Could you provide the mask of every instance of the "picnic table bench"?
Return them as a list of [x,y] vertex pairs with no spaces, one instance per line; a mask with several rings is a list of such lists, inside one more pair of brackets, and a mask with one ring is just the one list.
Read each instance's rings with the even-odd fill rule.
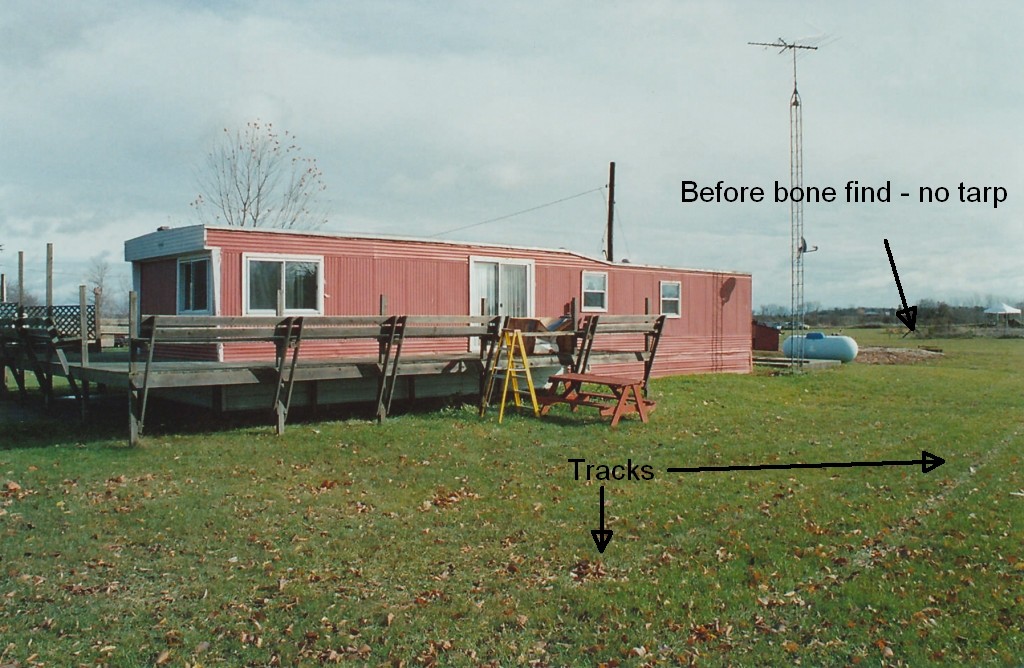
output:
[[[648,415],[655,407],[655,402],[647,398],[647,387],[665,320],[665,315],[594,315],[586,316],[576,335],[580,340],[578,353],[570,371],[550,376],[551,388],[549,392],[538,396],[542,415],[546,415],[554,404],[566,403],[575,411],[580,406],[597,407],[602,417],[611,417],[611,426],[615,427],[624,415],[638,414],[643,423],[648,422]],[[632,351],[643,365],[642,371],[590,370],[590,359],[595,347],[595,340],[602,337],[620,341],[623,336],[642,339],[644,349]],[[606,387],[606,391],[585,390],[583,385],[596,385]]]
[[[561,403],[569,404],[574,412],[580,406],[597,407],[602,417],[611,417],[611,426],[615,427],[624,415],[638,414],[642,422],[648,422],[648,413],[654,410],[656,403],[643,396],[644,379],[631,377],[597,373],[579,373],[571,372],[553,375],[549,379],[553,385],[551,393],[540,395],[537,400],[541,405],[541,414],[546,415],[553,405]],[[582,389],[585,384],[606,386],[610,392],[596,392]]]

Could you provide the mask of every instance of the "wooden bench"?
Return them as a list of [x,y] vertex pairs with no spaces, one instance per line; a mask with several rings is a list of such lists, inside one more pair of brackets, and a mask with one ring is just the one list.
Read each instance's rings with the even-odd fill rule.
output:
[[408,339],[478,339],[480,343],[480,357],[485,357],[494,348],[502,328],[503,318],[489,316],[439,315],[400,315],[396,316],[342,316],[308,317],[304,319],[302,340],[335,340],[365,338],[376,339],[378,343],[378,363],[380,367],[380,379],[377,406],[377,419],[383,421],[390,411],[395,387],[400,371],[404,342]]
[[143,317],[136,331],[134,319],[130,319],[129,348],[129,421],[130,441],[134,446],[142,436],[157,348],[162,345],[208,345],[235,342],[269,342],[275,345],[276,390],[273,405],[277,417],[278,431],[283,432],[293,385],[293,374],[297,358],[301,319],[290,317],[233,317],[152,315]]
[[[585,317],[576,335],[580,341],[577,353],[572,369],[573,373],[585,373],[589,371],[591,355],[595,352],[605,354],[628,353],[635,359],[643,363],[642,381],[645,392],[653,366],[665,322],[665,315],[618,315],[596,314]],[[643,338],[642,348],[635,347],[624,351],[620,346],[610,350],[605,342],[612,335],[635,335]]]
[[0,374],[4,374],[0,381],[0,394],[6,394],[7,390],[6,379],[6,373],[9,369],[24,401],[26,392],[24,384],[24,369],[21,363],[22,355],[22,341],[16,323],[16,318],[3,316],[0,320]]
[[[378,420],[383,420],[389,411],[399,370],[403,344],[406,338],[478,338],[482,341],[496,341],[501,328],[500,318],[464,316],[251,316],[247,317],[154,315],[143,318],[137,331],[130,335],[130,431],[133,444],[140,438],[145,416],[155,352],[161,345],[204,345],[249,342],[269,342],[275,345],[276,388],[273,404],[279,434],[283,432],[292,396],[300,348],[303,341],[332,341],[367,339],[377,341],[379,376],[377,407]],[[142,363],[141,353],[145,353],[144,365],[140,367]],[[481,345],[481,357],[486,347]]]
[[79,338],[68,338],[62,337],[53,320],[47,317],[22,318],[15,319],[5,318],[0,321],[0,366],[10,369],[23,400],[27,396],[24,380],[26,371],[30,371],[35,375],[47,406],[53,401],[53,379],[58,364],[61,374],[67,378],[75,396],[80,399],[81,395],[77,382],[70,372],[66,351],[81,348],[83,341]]
[[[560,403],[569,404],[574,412],[581,406],[598,408],[602,417],[611,417],[611,427],[615,427],[624,415],[638,414],[642,422],[648,423],[648,413],[654,410],[656,403],[643,396],[644,382],[643,378],[592,373],[571,373],[555,374],[549,378],[553,385],[550,393],[538,396],[538,401],[541,405],[541,414],[546,415],[553,405]],[[608,388],[610,392],[584,391],[583,385],[600,385]]]

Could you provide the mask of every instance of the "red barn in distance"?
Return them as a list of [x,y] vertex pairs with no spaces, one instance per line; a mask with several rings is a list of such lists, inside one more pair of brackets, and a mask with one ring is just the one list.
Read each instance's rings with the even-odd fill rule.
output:
[[[159,314],[237,316],[276,314],[278,289],[284,291],[284,315],[378,315],[385,304],[387,313],[410,315],[504,315],[533,318],[554,318],[568,314],[575,298],[579,316],[595,313],[626,315],[651,313],[667,315],[652,376],[710,372],[751,372],[751,278],[750,274],[613,263],[563,250],[440,241],[200,225],[160,230],[125,241],[125,259],[133,264],[133,281],[143,316]],[[191,352],[205,359],[227,361],[272,357],[272,349],[238,342]],[[364,355],[376,349],[367,341],[318,342],[303,345],[302,357]],[[426,339],[409,342],[407,352],[466,353],[466,340]]]

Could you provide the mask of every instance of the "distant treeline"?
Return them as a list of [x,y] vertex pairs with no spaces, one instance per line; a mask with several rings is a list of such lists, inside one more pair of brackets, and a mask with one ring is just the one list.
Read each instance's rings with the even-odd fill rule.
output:
[[[942,301],[925,299],[918,302],[918,322],[933,325],[971,325],[976,326],[1015,325],[1019,326],[1024,321],[1019,314],[1007,317],[984,313],[986,306],[953,305]],[[883,327],[896,326],[901,324],[895,315],[895,308],[850,307],[842,308],[821,308],[813,304],[809,304],[803,323],[811,327],[865,327],[876,326]],[[777,324],[788,323],[790,319],[788,308],[772,305],[761,307],[757,316],[758,320],[767,324]],[[1022,306],[1016,303],[1018,309]]]

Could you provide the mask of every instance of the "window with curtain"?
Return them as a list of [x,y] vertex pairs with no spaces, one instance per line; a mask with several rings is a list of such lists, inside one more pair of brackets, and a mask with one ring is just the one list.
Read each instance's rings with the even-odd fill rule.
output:
[[494,316],[499,314],[499,265],[495,262],[475,262],[473,277],[478,296],[478,304],[473,304],[474,308],[483,308],[481,315]]
[[518,264],[502,264],[500,268],[500,299],[503,306],[504,314],[514,317],[524,317],[529,315],[528,288],[528,269],[526,265]]
[[532,315],[533,301],[533,262],[528,260],[496,258],[471,258],[470,312],[485,315],[505,315],[515,317],[527,317]]

